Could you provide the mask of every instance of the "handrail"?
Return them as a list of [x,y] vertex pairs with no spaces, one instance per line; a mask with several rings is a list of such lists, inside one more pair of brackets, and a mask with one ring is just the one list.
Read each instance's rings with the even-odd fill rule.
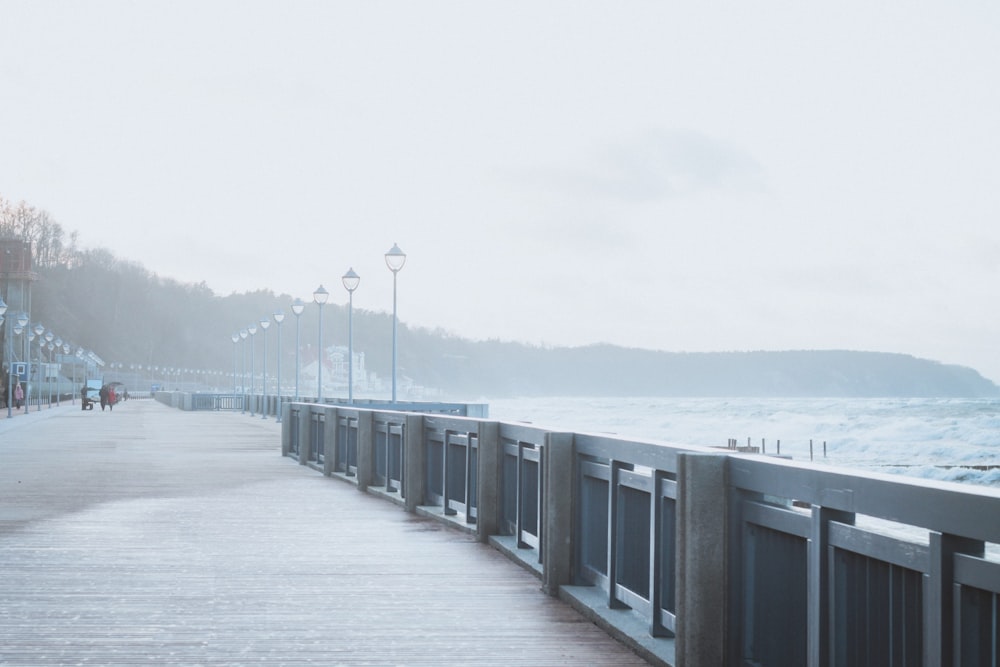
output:
[[846,470],[724,450],[638,441],[603,435],[558,432],[482,419],[293,402],[284,406],[281,452],[326,474],[472,533],[499,548],[540,577],[544,591],[569,601],[654,663],[696,665],[866,665],[897,664],[998,664],[996,633],[1000,621],[1000,491]]

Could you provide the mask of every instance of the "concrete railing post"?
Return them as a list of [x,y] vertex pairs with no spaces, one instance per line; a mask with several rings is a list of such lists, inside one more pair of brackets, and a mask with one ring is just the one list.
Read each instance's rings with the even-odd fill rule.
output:
[[548,595],[557,596],[561,586],[572,583],[573,540],[574,494],[574,437],[572,433],[547,433],[542,456],[542,468],[544,476],[542,505],[544,509],[540,549],[542,554],[543,572],[543,589]]
[[369,411],[360,411],[358,417],[357,450],[357,486],[360,491],[366,491],[371,484],[374,477],[375,456],[374,451],[375,443],[373,425],[373,414]]
[[299,441],[298,450],[299,464],[304,465],[308,463],[311,438],[311,427],[312,411],[309,405],[303,405],[299,412],[299,420],[298,437]]
[[[985,554],[985,542],[941,533],[935,531],[930,533],[929,546],[930,562],[924,619],[925,625],[924,641],[925,665],[932,667],[941,667],[960,664],[961,652],[956,650],[956,625],[960,623],[955,608],[955,557],[959,554],[969,554],[977,558],[983,558]],[[988,606],[983,616],[990,617]],[[989,629],[985,634],[989,638]]]
[[499,433],[499,422],[481,421],[478,427],[477,503],[476,533],[479,540],[484,543],[488,542],[490,536],[499,533],[500,517],[500,489],[502,460]]
[[323,474],[330,477],[336,470],[336,456],[339,434],[339,409],[332,407],[323,406],[321,410],[323,417],[323,450],[324,454],[323,467]]
[[417,507],[424,503],[426,491],[425,457],[423,418],[421,414],[407,414],[405,418],[405,425],[403,435],[404,464],[403,481],[405,500],[405,507],[408,512],[415,513]]
[[285,404],[283,407],[281,433],[281,454],[283,457],[288,455],[291,450],[291,431],[289,419],[290,419],[290,404]]
[[723,454],[699,453],[682,453],[678,455],[676,544],[677,558],[676,583],[677,596],[676,603],[677,618],[676,663],[688,667],[719,667],[727,664],[728,633],[726,629],[727,607],[727,456]]

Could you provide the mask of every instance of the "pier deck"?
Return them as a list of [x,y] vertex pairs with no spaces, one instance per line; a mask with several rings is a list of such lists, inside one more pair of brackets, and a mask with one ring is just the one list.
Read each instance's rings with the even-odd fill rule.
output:
[[644,665],[648,664],[565,604],[540,592],[538,580],[491,547],[315,472],[279,455],[279,424],[246,414],[183,412],[149,401],[128,401],[105,413],[67,405],[0,421],[0,665],[474,665]]

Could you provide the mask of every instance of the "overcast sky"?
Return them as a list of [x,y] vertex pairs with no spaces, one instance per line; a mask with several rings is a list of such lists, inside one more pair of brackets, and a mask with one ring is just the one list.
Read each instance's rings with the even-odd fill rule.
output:
[[465,336],[568,346],[600,342],[671,351],[845,349],[899,352],[971,367],[1000,382],[1000,2],[679,3],[665,2],[272,1],[186,2],[0,0],[0,195],[45,209],[85,247],[103,247],[162,276],[207,284],[221,295],[264,288],[308,299],[321,282],[337,304],[348,300],[339,278],[351,266],[362,276],[354,307],[391,312],[393,280],[382,255],[396,242],[409,256],[398,278],[400,320]]

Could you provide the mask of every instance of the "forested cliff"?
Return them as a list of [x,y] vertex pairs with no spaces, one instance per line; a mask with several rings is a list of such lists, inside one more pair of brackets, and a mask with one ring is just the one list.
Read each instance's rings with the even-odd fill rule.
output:
[[[399,372],[414,383],[465,399],[510,395],[827,396],[988,396],[1000,394],[997,387],[973,370],[899,354],[851,351],[762,351],[702,353],[665,352],[600,345],[573,348],[541,347],[512,342],[466,340],[444,332],[408,327],[403,321],[399,327]],[[96,352],[107,361],[228,371],[233,367],[233,331],[279,309],[285,311],[283,354],[286,377],[294,366],[294,319],[289,309],[293,297],[262,291],[219,297],[204,285],[186,285],[158,277],[135,265],[120,262],[103,253],[88,253],[72,266],[41,267],[34,289],[35,316],[61,335]],[[388,378],[391,361],[391,314],[354,309],[354,351],[365,353],[367,369]],[[324,310],[324,345],[346,345],[347,314],[344,306],[328,305]],[[316,309],[310,303],[301,317],[303,363],[315,358]],[[277,339],[272,326],[270,341],[273,356]]]

